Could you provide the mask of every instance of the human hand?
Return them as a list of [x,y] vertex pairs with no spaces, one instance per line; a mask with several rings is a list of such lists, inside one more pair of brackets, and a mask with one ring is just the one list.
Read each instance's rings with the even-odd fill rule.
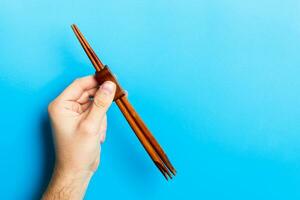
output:
[[[113,82],[107,81],[102,84],[98,90],[98,83],[93,76],[89,76],[76,80],[61,93],[54,101],[50,103],[48,108],[53,131],[56,155],[56,159],[55,168],[51,182],[44,196],[45,199],[56,190],[62,189],[66,185],[73,187],[74,185],[82,185],[78,188],[78,193],[76,197],[83,196],[86,187],[93,173],[98,167],[100,160],[101,143],[103,143],[105,139],[107,123],[106,113],[113,100],[116,88],[116,86]],[[69,191],[76,191],[74,188],[66,190]],[[95,96],[92,102],[90,96]],[[75,195],[67,192],[69,196]],[[78,183],[74,183],[75,179]]]

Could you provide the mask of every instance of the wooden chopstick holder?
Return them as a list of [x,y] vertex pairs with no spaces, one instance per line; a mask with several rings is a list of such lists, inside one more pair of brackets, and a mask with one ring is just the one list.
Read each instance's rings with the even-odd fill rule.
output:
[[121,87],[114,75],[112,73],[107,65],[105,65],[104,68],[99,71],[96,71],[95,73],[95,77],[97,81],[99,84],[100,85],[106,81],[111,81],[115,83],[116,85],[116,92],[114,97],[114,101],[115,101],[123,96],[125,96],[125,92]]

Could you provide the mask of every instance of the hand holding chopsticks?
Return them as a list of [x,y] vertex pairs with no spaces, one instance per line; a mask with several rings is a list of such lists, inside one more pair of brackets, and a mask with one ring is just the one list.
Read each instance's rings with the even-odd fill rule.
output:
[[134,109],[128,100],[123,89],[112,74],[108,67],[102,63],[88,43],[76,25],[71,25],[72,28],[75,34],[87,55],[91,61],[96,71],[96,78],[99,84],[101,84],[105,81],[109,80],[115,82],[117,86],[116,96],[115,94],[114,100],[123,114],[129,124],[135,133],[141,143],[157,167],[161,172],[167,180],[172,177],[172,175],[176,176],[176,171],[161,147],[145,124]]

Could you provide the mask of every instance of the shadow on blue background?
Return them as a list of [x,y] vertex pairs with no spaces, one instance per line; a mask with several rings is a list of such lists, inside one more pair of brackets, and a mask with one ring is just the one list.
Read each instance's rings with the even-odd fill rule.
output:
[[219,1],[178,0],[144,1],[131,0],[127,1],[29,1],[1,0],[0,5],[0,36],[1,40],[0,57],[1,118],[0,163],[0,190],[2,199],[38,199],[49,181],[54,161],[54,150],[47,112],[47,105],[54,98],[75,78],[93,73],[92,67],[70,28],[71,23],[77,24],[102,60],[111,67],[124,87],[128,90],[130,100],[164,148],[178,171],[178,175],[172,182],[166,182],[147,155],[115,105],[108,112],[109,127],[107,140],[103,147],[100,168],[93,178],[86,194],[86,199],[281,199],[299,199],[300,165],[300,91],[299,69],[300,33],[300,2],[291,0],[283,1],[274,0],[250,1],[223,0]]
[[41,150],[43,154],[42,153],[41,166],[40,164],[41,170],[41,175],[39,178],[38,184],[39,186],[34,191],[32,195],[32,199],[39,199],[42,195],[46,188],[51,178],[51,173],[53,170],[55,157],[54,156],[54,146],[51,133],[51,130],[49,118],[47,113],[43,113],[40,117],[41,121],[40,120],[41,128],[41,134],[40,132],[41,140],[41,146],[42,146]]

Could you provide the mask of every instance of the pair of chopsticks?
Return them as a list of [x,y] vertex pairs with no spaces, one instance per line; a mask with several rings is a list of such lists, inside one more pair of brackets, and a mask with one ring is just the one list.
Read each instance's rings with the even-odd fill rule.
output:
[[[163,150],[150,131],[134,109],[128,100],[126,96],[122,96],[115,100],[116,103],[119,108],[141,143],[157,167],[167,180],[171,177],[176,175],[176,171],[169,160],[167,156]],[[100,72],[105,66],[100,60],[88,43],[78,28],[74,23],[72,26],[71,26],[75,34],[84,50],[95,68],[96,72]]]

